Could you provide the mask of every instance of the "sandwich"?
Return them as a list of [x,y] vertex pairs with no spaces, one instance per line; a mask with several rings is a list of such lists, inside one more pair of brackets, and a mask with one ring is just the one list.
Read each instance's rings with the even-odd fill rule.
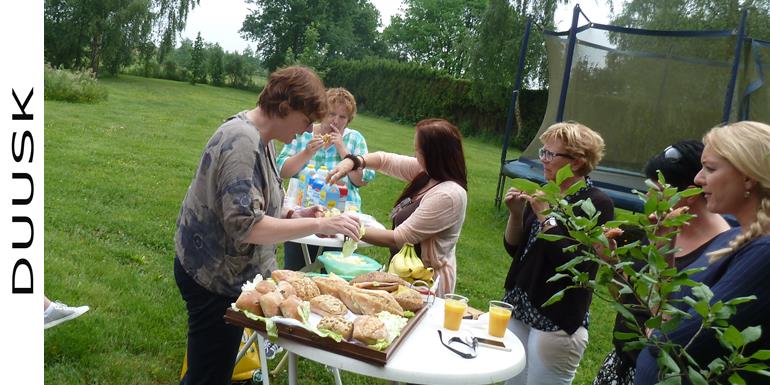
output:
[[312,277],[313,282],[317,285],[321,294],[326,294],[331,295],[335,297],[340,298],[339,290],[343,287],[349,287],[348,283],[343,279],[331,273],[328,277],[318,276]]
[[302,318],[300,315],[298,308],[302,302],[302,301],[298,296],[292,295],[282,301],[280,305],[280,309],[282,316],[288,318],[292,318],[301,322],[302,322]]
[[279,306],[283,301],[283,297],[278,290],[270,293],[264,294],[259,298],[259,303],[263,313],[265,317],[271,317],[276,316],[281,314]]
[[277,290],[281,293],[284,298],[286,298],[292,295],[297,295],[296,291],[292,285],[287,281],[280,281],[277,286]]
[[323,329],[331,331],[341,335],[343,339],[350,340],[352,336],[353,330],[353,322],[350,321],[341,316],[326,316],[320,320],[317,326],[318,329]]
[[320,295],[310,299],[310,310],[314,313],[318,314],[324,317],[333,316],[342,316],[347,314],[348,310],[341,300],[331,295]]
[[235,304],[237,308],[243,311],[248,311],[254,314],[260,316],[264,316],[259,301],[260,297],[264,294],[256,290],[249,290],[247,291],[242,291]]
[[411,288],[401,285],[399,285],[397,290],[393,294],[393,296],[398,303],[403,309],[415,312],[421,309],[424,305],[424,301],[422,295],[417,291]]
[[313,281],[310,278],[304,277],[303,278],[294,280],[290,280],[289,282],[294,289],[298,297],[303,300],[308,301],[316,296],[321,295],[319,289]]
[[284,281],[290,281],[303,278],[305,277],[305,273],[288,270],[274,270],[271,274],[272,279],[277,282]]
[[398,276],[394,274],[389,273],[380,271],[375,271],[373,272],[365,273],[358,276],[351,280],[350,283],[352,285],[359,283],[371,282],[388,283],[395,283],[407,286],[410,284]]
[[353,339],[357,340],[367,345],[372,345],[377,343],[378,341],[387,339],[388,335],[385,325],[380,319],[375,316],[368,316],[366,315],[357,317],[353,322],[353,333],[352,335]]

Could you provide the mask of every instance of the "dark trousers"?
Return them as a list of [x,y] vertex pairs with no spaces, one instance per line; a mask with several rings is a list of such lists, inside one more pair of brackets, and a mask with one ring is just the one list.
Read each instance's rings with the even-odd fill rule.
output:
[[[293,242],[284,242],[284,269],[298,271],[305,266],[305,262],[301,247],[301,244]],[[319,246],[308,245],[308,249],[311,261],[311,263],[315,261]],[[341,248],[325,247],[323,251],[341,251]]]
[[174,273],[177,285],[186,304],[188,315],[187,356],[188,370],[179,385],[207,385],[230,384],[235,362],[244,328],[238,327],[225,323],[223,319],[226,309],[237,299],[224,296],[211,292],[197,284],[186,272],[177,258],[174,258]]

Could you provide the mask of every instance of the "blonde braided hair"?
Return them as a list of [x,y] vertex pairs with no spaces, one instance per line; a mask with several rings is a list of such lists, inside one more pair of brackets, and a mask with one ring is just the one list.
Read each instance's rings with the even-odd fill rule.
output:
[[718,154],[730,162],[738,171],[757,182],[759,186],[760,202],[756,220],[751,224],[725,248],[709,253],[710,262],[715,262],[739,249],[760,236],[770,233],[770,128],[767,124],[750,121],[740,121],[732,124],[714,128],[704,136],[703,142]]

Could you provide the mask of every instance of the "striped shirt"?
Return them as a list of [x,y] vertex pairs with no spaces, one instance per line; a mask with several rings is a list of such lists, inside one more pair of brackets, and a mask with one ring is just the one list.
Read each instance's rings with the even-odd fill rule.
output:
[[[276,160],[279,171],[283,167],[285,160],[304,150],[309,142],[314,137],[312,133],[306,132],[296,137],[290,144],[285,145]],[[345,128],[343,134],[343,142],[349,153],[362,156],[368,152],[367,144],[362,134],[355,130],[349,128]],[[322,166],[326,166],[328,170],[332,169],[342,160],[337,151],[335,146],[331,145],[327,148],[321,147],[313,156],[310,160],[314,163],[317,171]],[[355,186],[347,177],[344,179],[348,188],[348,194],[347,201],[355,204],[361,211],[361,199],[359,191],[359,187]],[[363,181],[367,183],[374,179],[375,175],[375,171],[370,169],[365,169],[363,173]],[[302,170],[308,165],[309,162],[304,164],[302,168],[292,177],[297,177]]]

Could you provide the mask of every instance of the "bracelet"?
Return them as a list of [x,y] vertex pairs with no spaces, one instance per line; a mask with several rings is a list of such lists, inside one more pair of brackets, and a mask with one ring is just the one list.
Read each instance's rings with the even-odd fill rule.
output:
[[361,169],[365,169],[366,167],[366,161],[364,156],[362,154],[360,157],[359,155],[361,162]]
[[353,165],[352,172],[361,168],[361,160],[355,155],[349,153],[343,158],[348,159],[350,159],[353,163]]
[[295,211],[293,210],[295,209],[289,209],[286,214],[286,219],[291,219],[293,216]]

